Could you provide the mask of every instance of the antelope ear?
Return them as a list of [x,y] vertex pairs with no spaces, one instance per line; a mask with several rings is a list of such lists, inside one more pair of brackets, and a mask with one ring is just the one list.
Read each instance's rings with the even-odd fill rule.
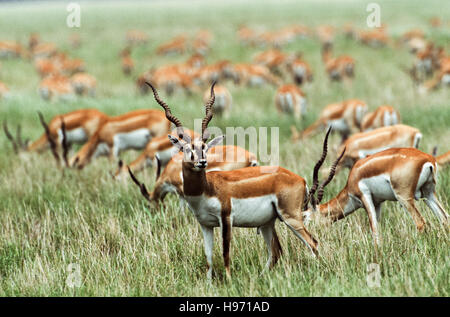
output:
[[207,150],[208,150],[213,147],[221,143],[222,143],[222,142],[225,137],[225,135],[220,135],[222,136],[218,136],[213,139],[207,143]]
[[168,137],[172,144],[181,152],[183,151],[183,145],[184,141],[178,139],[178,138],[171,135],[168,135]]

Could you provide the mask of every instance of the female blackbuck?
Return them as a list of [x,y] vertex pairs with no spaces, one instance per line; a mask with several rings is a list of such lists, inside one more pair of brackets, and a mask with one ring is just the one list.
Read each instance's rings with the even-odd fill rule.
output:
[[243,63],[233,65],[233,68],[230,72],[230,76],[236,84],[245,85],[251,87],[258,87],[263,85],[268,84],[275,86],[281,85],[281,79],[276,76],[272,74],[268,68],[262,65],[248,64],[241,64]]
[[[180,197],[180,201],[184,204],[185,202],[183,188],[182,165],[183,153],[177,153],[170,160],[161,174],[157,173],[157,178],[153,192],[149,193],[144,185],[138,181],[131,170],[131,167],[128,167],[128,172],[135,183],[139,186],[144,197],[151,203],[158,203],[162,202],[168,193],[175,193]],[[227,145],[229,146],[216,146],[211,148],[208,155],[207,160],[208,165],[205,171],[229,171],[251,166],[257,166],[257,160],[255,155],[238,146]],[[157,160],[158,166],[158,171],[160,170],[159,165],[161,161]]]
[[364,158],[369,155],[380,152],[386,149],[400,147],[404,148],[411,147],[418,148],[422,135],[418,129],[405,125],[395,125],[378,128],[371,131],[356,133],[350,136],[340,147],[338,153],[342,151],[345,147],[346,150],[344,155],[337,166],[336,175],[343,168],[352,168],[355,163],[360,159]]
[[[176,151],[176,149],[165,134],[152,139],[146,146],[143,152],[132,162],[128,165],[126,165],[120,160],[118,164],[118,169],[114,175],[114,179],[123,179],[124,175],[128,174],[128,168],[135,173],[139,172],[149,166],[157,166],[157,175],[159,175],[161,168],[167,165]],[[198,137],[198,134],[191,130],[185,128],[185,133],[187,134],[192,138]],[[173,136],[177,133],[172,132]]]
[[[202,122],[202,138],[192,140],[183,132],[183,128],[179,119],[172,115],[169,106],[160,99],[154,87],[149,84],[153,91],[155,99],[165,110],[167,119],[174,123],[177,127],[178,137],[168,136],[173,144],[183,153],[182,166],[183,188],[184,197],[199,223],[203,231],[208,268],[207,276],[211,279],[212,273],[213,231],[215,227],[221,227],[223,246],[223,255],[227,277],[231,277],[229,257],[232,227],[257,227],[263,235],[269,250],[269,257],[266,267],[276,262],[281,252],[281,248],[274,227],[275,220],[279,218],[304,242],[313,253],[317,254],[317,242],[306,229],[303,224],[301,211],[305,205],[307,193],[306,181],[301,177],[281,167],[250,167],[229,171],[213,171],[206,173],[206,169],[208,165],[207,156],[208,150],[222,141],[224,136],[218,136],[207,143],[210,134],[206,129],[213,115],[212,108],[214,101],[214,83],[211,88],[211,98],[205,106],[206,114]],[[318,165],[323,164],[326,154],[325,150]],[[327,137],[324,142],[324,150],[327,145]]]
[[300,120],[302,116],[306,114],[306,106],[307,108],[306,96],[300,88],[293,84],[287,84],[278,88],[275,97],[275,105],[279,113],[283,113],[293,114],[296,120]]
[[21,141],[20,130],[20,124],[17,128],[17,139],[12,138],[8,130],[6,122],[4,122],[4,128],[5,132],[12,144],[15,152],[22,150],[30,152],[41,152],[49,148],[51,149],[55,158],[60,155],[58,153],[65,145],[69,151],[71,144],[83,144],[95,133],[100,125],[107,121],[108,116],[101,112],[95,109],[81,109],[63,114],[54,116],[47,125],[43,117],[39,112],[39,117],[42,125],[44,126],[45,132],[42,136],[35,141],[30,143]]
[[[215,88],[215,102],[213,106],[213,112],[219,116],[223,115],[226,119],[229,115],[231,110],[232,104],[232,98],[231,94],[227,88],[225,86],[221,85],[216,85]],[[203,96],[203,100],[205,104],[209,99],[209,90],[206,90]]]
[[147,109],[145,110],[138,110],[114,117],[110,117],[98,127],[96,131],[88,141],[70,160],[69,166],[81,169],[93,158],[103,155],[108,155],[110,159],[118,157],[119,153],[126,150],[131,149],[139,150],[144,149],[148,142],[154,137],[160,136],[170,131],[170,122],[165,119],[164,112],[154,109]]
[[[309,136],[319,129],[324,129],[330,126],[341,134],[343,141],[352,133],[360,130],[362,120],[367,111],[367,106],[365,102],[357,99],[351,99],[342,102],[328,105],[322,110],[317,121],[303,131],[299,136],[303,139]],[[296,129],[293,129],[295,134]]]
[[302,85],[304,82],[309,81],[307,82],[312,82],[313,78],[312,70],[307,62],[297,57],[291,62],[289,61],[287,65],[288,69],[288,70],[291,74],[294,81],[297,85]]
[[340,56],[336,57],[332,57],[332,44],[324,44],[322,50],[322,57],[325,67],[327,73],[331,81],[338,81],[347,79],[351,79],[354,77],[355,61],[352,57],[345,55]]
[[378,107],[376,110],[365,115],[362,121],[361,126],[361,131],[367,131],[386,126],[389,126],[399,124],[401,120],[399,112],[391,106],[387,105],[383,105]]
[[419,231],[424,230],[425,222],[416,206],[414,201],[424,197],[427,205],[441,221],[447,224],[448,216],[436,197],[435,189],[436,183],[437,163],[434,157],[413,148],[392,148],[369,156],[356,162],[350,172],[346,186],[337,196],[326,203],[320,204],[324,193],[318,192],[317,198],[313,199],[312,208],[304,213],[306,219],[317,216],[323,216],[335,221],[343,218],[360,208],[364,208],[367,212],[376,248],[381,242],[378,230],[378,222],[381,216],[381,206],[384,201],[398,201],[411,215]]

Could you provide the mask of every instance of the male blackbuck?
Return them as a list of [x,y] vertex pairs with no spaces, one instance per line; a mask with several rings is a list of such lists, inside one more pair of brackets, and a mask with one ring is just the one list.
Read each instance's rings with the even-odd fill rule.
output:
[[[129,174],[135,183],[139,186],[144,197],[151,203],[158,203],[162,202],[167,194],[174,193],[180,197],[180,201],[184,203],[183,181],[182,172],[182,165],[183,153],[176,153],[167,164],[162,173],[158,173],[153,191],[149,193],[144,185],[138,181],[131,170],[131,165],[128,169]],[[207,161],[208,165],[205,172],[214,171],[229,171],[251,166],[257,166],[257,160],[255,155],[238,146],[227,145],[229,146],[216,146],[211,148],[208,154]],[[160,164],[162,163],[158,158],[157,162],[158,166],[158,171],[160,171]]]
[[367,114],[364,117],[361,124],[361,131],[367,131],[386,126],[394,125],[399,124],[401,120],[399,112],[391,106],[387,105],[377,107],[374,111]]
[[[114,179],[123,179],[124,175],[128,174],[128,167],[132,172],[136,173],[144,169],[149,166],[157,166],[157,174],[159,174],[161,168],[165,167],[170,160],[177,149],[175,148],[165,134],[152,139],[146,146],[143,152],[133,161],[130,164],[126,165],[121,161],[119,161],[117,170],[114,175]],[[191,130],[185,128],[185,133],[189,135],[192,139],[198,137],[198,134]],[[171,133],[175,136],[175,131]]]
[[303,139],[310,136],[316,131],[320,129],[325,129],[330,126],[332,126],[334,130],[339,132],[344,140],[352,133],[360,130],[362,120],[368,109],[366,103],[357,99],[351,99],[338,103],[330,104],[323,109],[319,115],[319,119],[303,131],[299,136]]
[[[63,136],[65,133],[65,141],[69,149],[72,144],[83,144],[97,131],[98,127],[106,121],[108,116],[101,112],[95,109],[82,109],[54,116],[49,123],[45,123],[43,116],[39,114],[40,120],[46,130],[37,140],[29,143],[21,141],[20,132],[20,124],[17,128],[18,133],[16,141],[8,136],[16,152],[19,150],[23,150],[31,152],[41,152],[49,148],[54,148],[58,151],[62,148]],[[8,129],[6,122],[4,122],[4,129],[6,133]],[[64,124],[64,132],[62,130]]]
[[96,131],[88,141],[70,160],[69,165],[81,169],[93,158],[104,155],[108,155],[110,159],[117,158],[121,152],[129,149],[142,150],[153,137],[161,136],[170,130],[170,122],[165,119],[164,112],[156,109],[146,109],[144,110],[137,110],[113,117],[109,117],[100,125]]
[[[183,131],[181,121],[172,114],[168,105],[160,99],[154,87],[149,84],[153,91],[155,99],[164,108],[168,120],[174,123],[177,128],[178,137],[169,135],[170,140],[183,154],[182,165],[183,191],[185,199],[201,226],[204,237],[206,255],[208,266],[207,277],[212,278],[213,232],[215,227],[221,227],[223,246],[223,255],[227,277],[230,277],[230,257],[229,257],[232,227],[257,227],[262,234],[269,250],[269,257],[266,267],[276,262],[281,252],[281,248],[274,228],[274,224],[277,218],[281,219],[308,247],[315,255],[317,251],[317,242],[306,229],[303,224],[301,211],[307,201],[307,192],[306,181],[301,177],[281,167],[251,167],[243,168],[232,171],[212,171],[205,173],[208,166],[207,151],[222,141],[224,136],[218,136],[208,142],[209,134],[207,127],[213,116],[212,107],[214,100],[214,83],[211,88],[211,98],[205,105],[206,114],[202,122],[202,129],[201,138],[192,140]],[[324,142],[324,152],[318,166],[322,164],[326,155],[327,137]]]
[[275,96],[275,105],[279,113],[286,113],[294,115],[295,119],[300,120],[302,116],[306,114],[306,110],[307,104],[305,95],[300,88],[293,84],[289,84],[279,87]]
[[334,57],[331,56],[332,52],[332,44],[325,44],[322,48],[322,57],[325,67],[327,73],[331,81],[338,81],[342,80],[351,79],[354,77],[355,61],[352,57],[345,55]]
[[349,174],[347,184],[337,196],[326,203],[320,204],[324,193],[318,192],[317,198],[313,199],[312,208],[304,213],[305,221],[318,216],[323,216],[335,221],[344,218],[359,208],[363,208],[367,211],[376,249],[381,241],[378,231],[378,222],[381,216],[381,204],[386,201],[398,201],[411,215],[419,231],[424,231],[425,221],[416,206],[414,201],[424,198],[427,205],[441,221],[447,225],[449,217],[436,197],[435,188],[436,184],[437,164],[436,159],[432,156],[413,148],[392,148],[369,156],[356,162]]
[[[232,98],[231,94],[227,88],[225,86],[221,85],[216,85],[215,88],[215,102],[213,105],[213,112],[219,116],[223,115],[226,119],[229,115],[231,110],[232,104]],[[203,96],[203,100],[206,104],[210,97],[210,90],[206,90]]]
[[422,137],[420,130],[406,125],[398,124],[379,128],[366,132],[355,133],[348,138],[340,147],[338,153],[346,149],[345,153],[337,166],[336,174],[343,168],[352,168],[355,163],[360,159],[365,158],[366,156],[374,154],[390,148],[400,147],[404,148],[411,147],[418,148],[420,142]]

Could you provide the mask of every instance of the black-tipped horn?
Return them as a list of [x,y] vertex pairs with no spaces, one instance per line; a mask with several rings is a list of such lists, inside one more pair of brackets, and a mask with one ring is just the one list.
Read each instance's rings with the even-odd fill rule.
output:
[[331,168],[330,173],[328,177],[320,186],[317,192],[317,203],[320,203],[323,197],[324,192],[324,188],[329,184],[334,177],[336,170],[336,168],[339,162],[342,158],[346,150],[346,147],[344,147],[344,149],[338,158],[336,159]]
[[137,180],[137,179],[131,171],[130,167],[128,166],[127,166],[129,174],[133,181],[140,189],[141,193],[145,198],[147,200],[150,202],[151,202],[150,195],[149,195],[145,185]]
[[47,138],[50,144],[51,151],[54,157],[58,164],[59,164],[60,160],[60,158],[57,152],[57,147],[56,143],[51,136],[49,128],[43,117],[42,113],[38,111],[38,115],[41,123],[44,128]]
[[10,132],[7,126],[7,124],[6,120],[4,121],[3,122],[3,129],[6,136],[8,140],[12,143],[13,149],[16,154],[18,153],[18,146],[16,142]]
[[69,167],[68,156],[69,149],[67,139],[67,137],[65,123],[64,119],[61,115],[61,123],[62,139],[63,157],[66,167]]
[[211,89],[211,93],[210,98],[206,104],[205,105],[205,116],[202,121],[202,140],[205,141],[209,138],[209,134],[205,132],[209,123],[211,120],[213,116],[212,107],[214,103],[215,99],[214,88],[216,84],[216,81],[212,83]]

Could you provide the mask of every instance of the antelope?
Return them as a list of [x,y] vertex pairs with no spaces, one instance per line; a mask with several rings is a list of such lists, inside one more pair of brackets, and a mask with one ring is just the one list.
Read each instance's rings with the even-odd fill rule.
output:
[[319,118],[314,123],[304,130],[300,137],[304,139],[312,134],[317,130],[326,128],[330,126],[341,134],[343,141],[353,132],[360,131],[361,123],[364,116],[367,112],[367,106],[365,102],[357,99],[351,99],[338,103],[330,104],[321,111]]
[[168,65],[149,72],[141,76],[138,80],[138,86],[143,93],[147,93],[148,89],[144,82],[150,79],[154,82],[157,87],[165,90],[167,94],[172,95],[176,90],[183,89],[189,92],[193,84],[193,77],[181,71],[179,65]]
[[40,136],[36,141],[30,142],[22,142],[20,131],[20,124],[17,128],[17,139],[14,140],[8,130],[6,120],[4,123],[4,131],[13,146],[14,152],[18,153],[21,149],[27,152],[42,152],[50,147],[55,157],[59,154],[56,153],[64,146],[63,140],[68,151],[72,144],[83,144],[92,136],[101,124],[107,120],[107,115],[95,109],[81,109],[67,113],[54,116],[47,125],[41,113],[39,113],[40,120],[45,129],[45,133]]
[[46,77],[40,82],[38,90],[41,97],[45,100],[53,100],[54,98],[58,98],[63,100],[72,99],[74,96],[75,91],[71,83],[70,79],[65,76],[58,74],[60,73],[56,73]]
[[134,66],[134,63],[131,57],[131,49],[128,47],[127,47],[121,52],[122,64],[122,70],[125,75],[130,75],[133,70]]
[[352,135],[342,144],[338,150],[338,153],[342,152],[344,148],[347,150],[337,166],[335,173],[337,174],[343,168],[352,168],[357,161],[370,155],[380,152],[389,148],[393,148],[400,147],[404,148],[411,147],[418,148],[422,137],[420,130],[406,125],[399,124],[395,125],[382,127],[366,132],[356,133]]
[[337,196],[326,203],[320,204],[323,194],[318,192],[317,199],[313,199],[312,207],[304,213],[306,223],[312,218],[323,216],[334,222],[347,216],[362,207],[367,211],[376,250],[381,241],[378,231],[378,223],[381,217],[381,206],[384,201],[398,201],[411,215],[419,232],[424,231],[425,221],[416,206],[414,201],[424,197],[427,205],[441,221],[447,224],[449,217],[436,197],[435,188],[436,184],[437,164],[436,159],[432,156],[413,148],[392,148],[369,156],[356,162],[349,174],[347,184]]
[[[215,102],[213,105],[213,112],[220,116],[224,114],[225,118],[229,117],[232,105],[232,98],[231,94],[228,89],[224,86],[220,85],[215,85]],[[204,93],[203,98],[204,104],[205,102],[206,104],[209,99],[209,90]]]
[[374,30],[367,31],[363,31],[359,32],[358,39],[359,37],[360,42],[371,47],[376,48],[383,47],[387,45],[388,43],[388,36],[386,33],[385,28],[383,25],[382,27],[374,29]]
[[212,35],[209,31],[205,30],[199,30],[194,39],[192,44],[192,48],[195,53],[200,55],[203,56],[207,54],[210,48],[210,44],[212,40],[213,36]]
[[307,104],[306,100],[305,95],[300,88],[293,84],[288,84],[280,87],[278,89],[275,96],[275,104],[278,111],[280,113],[284,112],[289,114],[293,114],[296,120],[300,120],[302,116],[306,114],[306,110]]
[[253,59],[254,63],[262,65],[267,67],[272,72],[277,75],[282,75],[281,70],[282,68],[285,64],[288,58],[288,56],[280,51],[276,49],[271,49],[262,52],[256,55]]
[[[135,173],[141,171],[149,166],[153,166],[157,165],[158,170],[156,174],[159,174],[162,167],[166,166],[171,159],[173,155],[175,148],[166,135],[162,135],[152,139],[146,146],[143,152],[132,162],[128,165],[124,165],[122,161],[119,161],[118,168],[114,175],[114,179],[122,179],[124,175],[128,174],[128,169]],[[199,135],[193,131],[186,129],[184,130],[191,138],[195,138]],[[174,133],[171,134],[175,135]]]
[[450,86],[450,57],[445,57],[447,58],[441,58],[440,63],[440,67],[437,74],[431,79],[427,81],[421,86],[419,87],[419,91],[421,92],[425,92],[436,89],[437,88],[442,84],[444,86]]
[[[183,191],[186,202],[200,224],[204,238],[204,244],[208,267],[207,274],[208,279],[212,277],[213,232],[215,227],[221,227],[223,247],[223,256],[227,278],[231,278],[229,253],[230,249],[232,227],[257,227],[262,234],[268,248],[269,256],[266,268],[276,263],[281,252],[281,247],[274,228],[275,219],[279,218],[291,229],[298,238],[302,240],[313,253],[317,255],[317,242],[303,225],[301,210],[308,203],[306,199],[307,193],[306,181],[301,177],[281,167],[248,167],[230,171],[212,171],[205,173],[208,165],[207,154],[208,150],[222,142],[224,135],[218,136],[208,142],[209,133],[206,129],[213,116],[212,107],[214,100],[214,83],[211,87],[211,96],[209,101],[205,104],[206,114],[202,122],[201,138],[191,140],[183,131],[181,121],[172,114],[168,105],[160,99],[156,90],[152,85],[148,83],[153,91],[154,97],[160,106],[164,108],[167,119],[177,126],[177,137],[169,135],[171,142],[183,153],[182,164]],[[322,164],[326,156],[327,136],[324,142],[324,152],[318,166]],[[313,187],[317,187],[316,182]]]
[[23,53],[23,49],[21,45],[19,43],[10,41],[3,41],[5,42],[0,42],[0,58],[16,58],[21,57]]
[[6,85],[5,83],[1,82],[0,83],[0,98],[8,98],[10,94],[10,90],[9,89]]
[[[176,153],[170,160],[161,174],[158,172],[154,189],[150,194],[147,190],[144,184],[138,181],[131,170],[131,167],[128,167],[128,171],[132,179],[141,190],[142,195],[152,204],[154,203],[158,204],[162,202],[168,193],[176,193],[180,198],[180,202],[185,203],[183,189],[182,166],[183,153]],[[252,153],[247,151],[241,147],[228,145],[229,146],[216,146],[211,148],[207,158],[208,165],[205,172],[214,171],[229,171],[251,166],[257,166],[257,161],[256,156]],[[160,172],[160,160],[157,160],[158,168]]]
[[186,50],[186,37],[183,35],[181,35],[176,37],[172,40],[166,43],[162,44],[157,48],[156,53],[159,55],[180,54],[183,54]]
[[325,65],[326,71],[331,81],[339,81],[342,79],[350,79],[354,77],[355,62],[353,58],[349,56],[345,55],[333,58],[331,55],[331,51],[332,45],[331,44],[327,45],[324,45],[322,51],[322,58]]
[[35,59],[40,58],[49,58],[53,56],[57,53],[57,49],[55,45],[52,43],[37,43],[32,49],[30,53],[31,54],[31,58]]
[[369,131],[381,127],[399,124],[401,119],[399,113],[396,109],[391,106],[387,105],[383,105],[375,109],[375,111],[369,113],[364,116],[361,125],[361,131]]
[[316,32],[319,39],[322,45],[332,45],[333,41],[334,41],[335,29],[333,26],[327,25],[321,25],[317,27]]
[[234,80],[235,83],[254,87],[255,86],[260,86],[267,83],[272,85],[277,86],[281,84],[281,80],[277,77],[273,75],[267,67],[261,65],[245,64],[235,64],[232,71],[231,76]]
[[77,73],[71,77],[70,81],[76,94],[81,95],[88,95],[92,97],[95,96],[96,84],[96,80],[93,76],[86,73]]
[[108,117],[106,121],[101,124],[95,132],[77,153],[70,159],[69,166],[81,169],[93,158],[104,155],[108,155],[110,159],[116,158],[123,151],[130,149],[140,150],[144,148],[151,139],[166,133],[170,130],[170,123],[166,120],[163,112],[155,109],[148,109],[144,110],[137,110],[121,115],[113,117]]
[[313,79],[313,75],[310,67],[308,63],[305,61],[299,58],[295,58],[293,61],[288,63],[288,69],[292,76],[294,81],[297,85],[301,85],[305,82],[307,81],[311,83]]
[[191,75],[193,82],[200,86],[204,85],[208,85],[215,81],[228,78],[233,78],[234,73],[233,72],[233,65],[227,60],[222,60],[212,64],[208,65],[204,65],[193,70]]

